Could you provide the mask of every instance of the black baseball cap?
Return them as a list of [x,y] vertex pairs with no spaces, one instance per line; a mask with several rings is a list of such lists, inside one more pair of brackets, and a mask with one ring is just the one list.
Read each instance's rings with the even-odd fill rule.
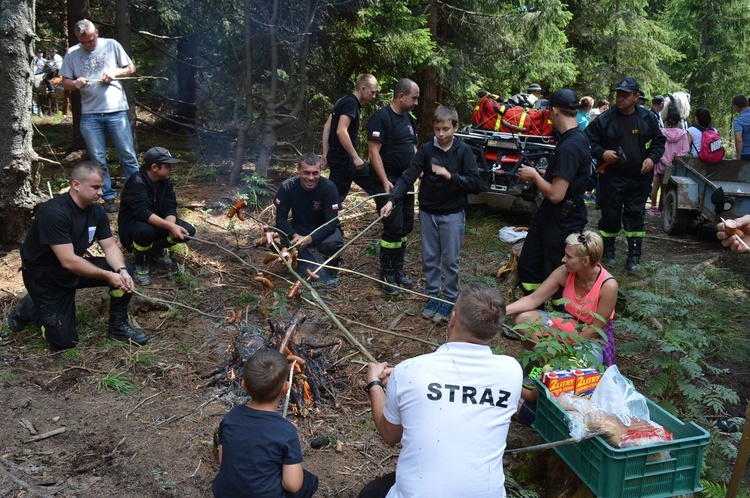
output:
[[154,147],[145,152],[143,163],[147,168],[153,164],[174,164],[184,162],[180,159],[173,157],[168,149],[160,147]]
[[627,76],[619,81],[615,89],[617,91],[635,92],[639,92],[640,90],[639,84],[635,78],[631,76]]
[[554,92],[549,99],[549,107],[557,107],[563,109],[577,110],[579,107],[579,100],[575,91],[569,88],[563,88]]

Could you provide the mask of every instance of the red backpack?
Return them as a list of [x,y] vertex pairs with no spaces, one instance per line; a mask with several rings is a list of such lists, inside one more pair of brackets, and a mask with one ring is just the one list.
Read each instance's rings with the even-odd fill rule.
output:
[[711,128],[706,129],[702,127],[697,128],[702,131],[701,146],[698,156],[702,161],[713,164],[719,163],[723,160],[725,153],[722,138],[715,129]]

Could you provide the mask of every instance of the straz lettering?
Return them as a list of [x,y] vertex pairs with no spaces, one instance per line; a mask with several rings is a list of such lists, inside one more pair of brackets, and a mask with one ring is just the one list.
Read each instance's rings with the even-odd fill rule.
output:
[[507,402],[511,393],[500,389],[494,395],[491,388],[487,387],[478,389],[472,386],[463,386],[447,384],[443,386],[438,383],[430,383],[427,388],[429,392],[427,398],[432,401],[437,401],[446,398],[448,402],[454,403],[487,405],[508,408]]

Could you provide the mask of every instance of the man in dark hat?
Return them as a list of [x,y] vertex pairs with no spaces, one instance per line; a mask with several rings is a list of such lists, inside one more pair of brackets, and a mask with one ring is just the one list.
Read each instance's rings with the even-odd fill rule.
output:
[[666,140],[653,113],[637,104],[640,88],[634,76],[625,76],[616,86],[616,106],[603,113],[587,127],[586,132],[591,143],[592,156],[597,160],[601,195],[601,216],[598,225],[604,244],[602,264],[612,267],[615,263],[615,242],[622,226],[628,241],[628,254],[625,267],[630,274],[639,273],[643,238],[645,234],[645,205],[650,193],[654,166],[664,153]]
[[161,147],[153,147],[146,152],[142,166],[137,173],[131,176],[123,187],[118,222],[120,241],[125,249],[134,253],[135,270],[134,281],[141,286],[151,284],[149,260],[160,267],[169,268],[173,263],[164,250],[184,240],[185,235],[194,236],[197,230],[190,224],[177,218],[177,203],[171,176],[173,165],[183,161],[172,156],[169,150]]
[[535,184],[544,197],[532,221],[519,261],[519,280],[525,293],[531,293],[560,265],[564,254],[566,237],[572,233],[582,232],[587,222],[587,210],[583,199],[591,168],[591,156],[588,139],[578,125],[577,116],[579,100],[575,92],[567,87],[553,93],[549,100],[550,120],[560,135],[552,160],[543,175],[533,167],[524,165],[519,168],[518,173],[521,179]]
[[537,101],[542,95],[542,90],[541,86],[537,83],[533,83],[528,86],[527,91],[528,95],[527,99],[533,107]]

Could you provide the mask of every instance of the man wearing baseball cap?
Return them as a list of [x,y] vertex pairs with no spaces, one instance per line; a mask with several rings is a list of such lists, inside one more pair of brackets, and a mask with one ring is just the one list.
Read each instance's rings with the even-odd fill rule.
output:
[[579,99],[575,92],[567,87],[553,93],[549,100],[549,117],[554,127],[560,134],[552,160],[545,172],[541,173],[531,166],[523,165],[518,170],[519,177],[524,181],[533,182],[544,197],[532,220],[520,257],[518,268],[519,280],[525,293],[531,293],[559,266],[564,255],[566,237],[572,233],[582,232],[587,222],[587,211],[583,198],[591,169],[591,154],[587,137],[578,125],[577,118]]
[[622,226],[627,238],[628,254],[624,269],[633,275],[640,271],[640,260],[642,252],[642,242],[645,235],[645,205],[650,193],[654,167],[664,153],[666,138],[660,131],[655,115],[649,110],[637,105],[640,89],[637,79],[627,75],[616,86],[616,106],[603,113],[587,127],[586,132],[591,143],[592,155],[598,164],[599,177],[601,217],[598,226],[604,242],[604,251],[601,261],[603,265],[611,267],[615,264],[615,242]]
[[527,91],[528,95],[527,99],[533,107],[537,101],[542,95],[542,87],[537,83],[532,83],[527,87]]
[[151,284],[149,260],[160,267],[167,268],[172,265],[172,261],[167,255],[165,249],[183,241],[185,235],[194,236],[197,230],[190,224],[177,218],[177,204],[173,184],[170,178],[173,165],[183,161],[172,156],[168,149],[160,147],[153,147],[146,152],[143,163],[138,172],[130,177],[123,187],[118,222],[120,242],[126,250],[134,253],[135,272],[134,281],[141,286]]

